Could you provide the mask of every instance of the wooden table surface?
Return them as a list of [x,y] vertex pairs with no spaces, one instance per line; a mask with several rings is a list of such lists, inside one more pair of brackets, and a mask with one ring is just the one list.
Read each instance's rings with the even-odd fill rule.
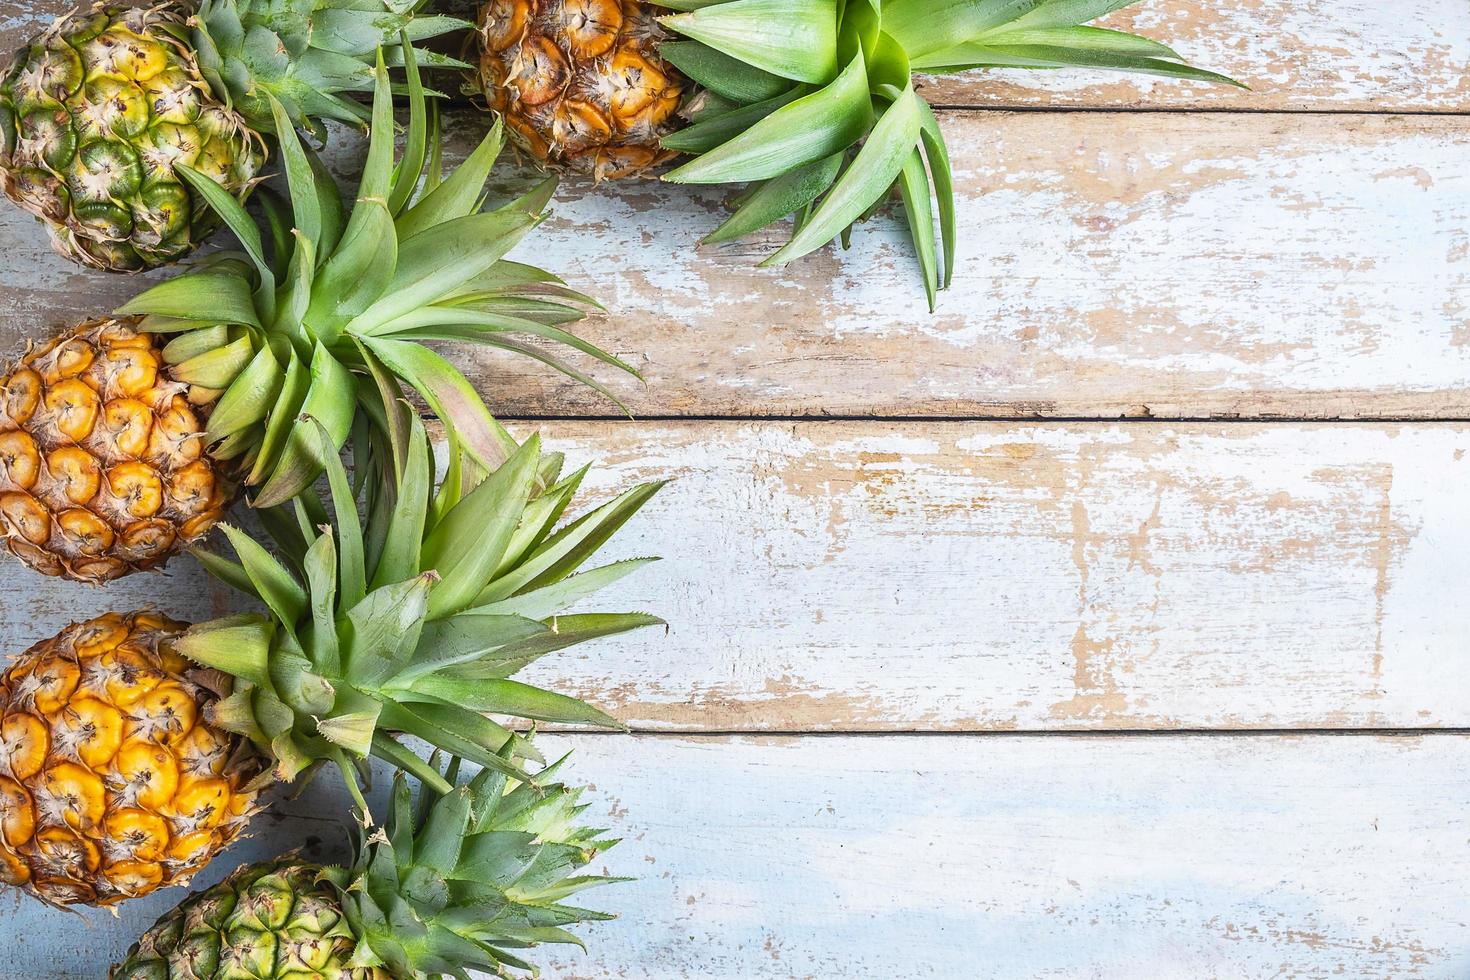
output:
[[[637,879],[598,896],[621,919],[587,930],[589,951],[544,951],[547,976],[561,978],[1470,977],[1470,212],[1470,4],[1462,0],[1154,0],[1111,21],[1173,42],[1194,61],[1250,81],[1253,94],[1159,80],[1001,72],[928,84],[956,154],[963,239],[959,283],[927,317],[897,215],[883,215],[857,231],[853,247],[774,272],[754,268],[776,237],[696,251],[730,194],[646,183],[563,187],[553,218],[521,252],[602,298],[613,311],[585,334],[642,367],[647,387],[616,383],[638,420],[614,419],[605,401],[520,361],[457,354],[493,406],[579,461],[601,460],[588,486],[598,492],[668,475],[676,480],[608,551],[667,559],[619,586],[611,606],[655,610],[672,629],[580,648],[537,669],[537,677],[619,714],[635,735],[555,734],[604,823],[626,839],[604,866]],[[52,255],[39,227],[11,207],[0,211],[0,342],[6,348],[122,301],[140,281],[82,273]],[[1,638],[16,652],[86,614],[145,605],[195,619],[225,611],[231,601],[187,560],[162,577],[137,577],[100,592],[42,582],[11,564],[0,567]],[[11,893],[0,897],[0,978],[98,977],[177,891],[79,921]],[[201,880],[293,846],[332,855],[344,804],[328,779],[282,805]],[[14,44],[65,3],[0,5],[0,28]],[[452,157],[479,140],[486,118],[465,109],[451,114]],[[347,174],[361,145],[345,138],[330,157]]]

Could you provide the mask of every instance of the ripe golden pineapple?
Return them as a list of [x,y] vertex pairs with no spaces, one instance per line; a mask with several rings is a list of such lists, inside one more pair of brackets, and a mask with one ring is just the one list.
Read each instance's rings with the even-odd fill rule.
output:
[[480,12],[478,25],[482,41],[480,64],[481,88],[491,106],[537,158],[603,179],[629,176],[649,169],[675,155],[661,146],[661,139],[678,127],[677,113],[689,83],[658,54],[658,43],[668,35],[655,19],[655,7],[643,0],[490,0]]
[[19,656],[0,679],[0,881],[21,887],[51,904],[91,903],[108,905],[187,881],[239,833],[254,811],[253,779],[263,766],[247,741],[211,726],[204,718],[217,694],[204,685],[209,676],[169,649],[169,642],[183,632],[185,626],[145,612],[128,615],[111,614],[73,626]]
[[139,317],[90,321],[28,353],[0,379],[0,530],[13,554],[38,571],[98,584],[128,573],[161,565],[179,546],[197,539],[221,518],[233,495],[233,483],[203,451],[204,409],[189,403],[187,386],[173,379],[152,334],[138,332]]
[[[113,614],[71,627],[23,654],[0,676],[0,883],[20,886],[51,904],[112,904],[187,880],[239,834],[255,811],[256,792],[275,781],[291,782],[326,763],[336,764],[365,813],[356,773],[370,755],[414,773],[443,793],[454,788],[393,736],[402,732],[515,778],[524,778],[520,760],[535,758],[523,738],[485,715],[614,728],[618,723],[591,705],[511,679],[520,669],[551,653],[592,640],[663,623],[641,613],[563,614],[565,610],[648,563],[647,558],[581,569],[660,488],[641,485],[563,525],[586,469],[562,477],[562,458],[542,452],[535,436],[472,488],[461,481],[480,472],[461,446],[451,445],[445,479],[434,479],[426,429],[389,388],[381,408],[407,440],[402,460],[363,450],[370,484],[359,503],[340,459],[326,461],[335,523],[324,524],[310,541],[283,511],[264,521],[291,569],[238,529],[226,528],[240,561],[202,554],[206,568],[270,612],[233,616],[189,627],[149,613]],[[327,514],[327,501],[307,493],[291,513]]]

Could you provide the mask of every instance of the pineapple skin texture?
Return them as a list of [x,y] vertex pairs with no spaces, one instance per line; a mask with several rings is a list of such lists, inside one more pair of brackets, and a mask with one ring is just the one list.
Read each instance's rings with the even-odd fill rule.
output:
[[334,887],[319,880],[321,868],[287,859],[241,868],[214,887],[195,894],[158,920],[130,950],[126,959],[109,973],[110,980],[226,980],[230,978],[285,978],[307,980],[392,980],[391,974],[380,968],[347,966],[356,945]]
[[72,626],[19,656],[0,678],[0,882],[17,886],[53,905],[87,904],[110,905],[188,880],[239,834],[256,808],[250,782],[261,766],[253,751],[234,736],[215,729],[204,718],[215,695],[190,678],[190,665],[166,645],[186,627],[155,614],[111,614]]
[[646,0],[489,0],[479,11],[480,57],[478,84],[491,109],[500,114],[516,142],[541,162],[556,168],[590,175],[600,181],[644,174],[677,155],[662,148],[659,140],[682,125],[678,112],[691,87],[687,79],[658,55],[657,46],[668,35],[655,19],[658,9]]
[[237,115],[212,95],[187,47],[164,30],[183,23],[171,5],[143,10],[103,7],[63,17],[19,53],[0,85],[0,186],[14,202],[44,221],[57,252],[88,267],[131,273],[173,262],[195,248],[218,225],[212,213],[173,170],[177,162],[196,168],[239,197],[248,192],[264,162],[263,141]]
[[202,410],[189,402],[201,394],[168,379],[162,354],[151,335],[137,332],[135,318],[87,321],[26,355],[0,378],[0,532],[14,556],[42,573],[97,585],[136,571],[157,568],[216,524],[232,501],[236,489],[222,468],[204,452]]

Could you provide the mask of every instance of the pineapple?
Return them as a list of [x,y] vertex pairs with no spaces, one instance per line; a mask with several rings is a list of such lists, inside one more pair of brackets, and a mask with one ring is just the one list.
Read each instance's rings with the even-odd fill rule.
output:
[[[70,628],[15,659],[0,686],[0,877],[53,904],[114,903],[185,881],[239,834],[256,809],[255,794],[275,780],[290,782],[324,762],[336,765],[365,813],[356,773],[372,755],[409,771],[442,793],[452,790],[447,780],[388,734],[404,732],[514,779],[526,778],[520,760],[537,758],[528,740],[480,713],[616,729],[617,721],[583,702],[510,679],[521,668],[556,650],[662,622],[640,613],[560,615],[561,610],[645,565],[647,560],[618,562],[573,575],[660,487],[638,486],[558,529],[586,470],[561,477],[561,457],[541,454],[537,438],[517,447],[507,433],[508,460],[487,474],[453,441],[444,478],[436,484],[426,430],[385,377],[384,396],[375,409],[386,425],[361,445],[364,520],[338,456],[326,457],[335,530],[324,501],[308,492],[281,509],[260,512],[285,564],[239,530],[225,528],[239,561],[201,552],[206,568],[268,610],[187,627],[150,614],[112,615]],[[309,421],[324,452],[331,440],[319,422]]]
[[269,257],[259,228],[235,200],[198,171],[180,164],[182,179],[219,211],[244,247],[143,292],[114,316],[89,321],[24,356],[0,377],[0,534],[14,555],[41,572],[95,584],[162,564],[214,526],[242,486],[255,488],[255,504],[270,507],[288,499],[321,474],[322,452],[314,434],[295,425],[303,411],[321,420],[340,448],[359,419],[357,391],[379,372],[401,378],[420,393],[486,466],[499,462],[501,446],[488,412],[460,373],[421,345],[428,341],[466,341],[534,357],[608,393],[604,387],[518,335],[564,343],[630,372],[632,368],[574,337],[563,327],[593,303],[547,273],[502,258],[538,221],[551,193],[551,182],[497,211],[479,212],[484,183],[501,147],[498,127],[447,180],[425,150],[438,136],[410,57],[411,111],[407,151],[394,169],[391,97],[381,63],[367,167],[350,216],[319,160],[300,145],[280,103],[274,105],[294,214],[269,209]]
[[[736,212],[703,242],[732,241],[794,215],[795,231],[767,264],[787,264],[845,235],[896,189],[903,200],[932,310],[938,288],[952,282],[956,240],[951,168],[936,116],[914,89],[913,73],[953,73],[980,68],[1100,68],[1238,85],[1229,78],[1186,65],[1178,54],[1154,40],[1084,25],[1137,0],[819,0],[487,0],[478,15],[479,66],[472,86],[503,119],[522,146],[543,162],[605,179],[644,173],[682,153],[696,157],[663,177],[678,183],[751,185]],[[937,200],[943,251],[942,280],[933,201]]]
[[401,773],[394,781],[392,809],[385,831],[360,831],[355,862],[348,868],[307,864],[292,856],[239,869],[218,885],[191,896],[157,921],[110,973],[111,980],[220,980],[233,977],[381,980],[467,974],[473,968],[508,977],[511,971],[537,972],[522,952],[541,943],[581,943],[565,926],[612,917],[564,903],[569,896],[619,879],[576,873],[617,842],[581,825],[580,790],[550,781],[555,766],[537,772],[534,782],[517,781],[487,769],[459,786],[457,759],[445,773],[456,786],[438,799],[421,799],[417,816]]
[[210,726],[205,717],[217,696],[208,673],[187,662],[169,647],[187,627],[155,614],[107,615],[71,627],[24,653],[0,678],[0,872],[0,881],[21,887],[52,904],[108,904],[185,881],[236,837],[254,811],[255,779],[262,769],[257,756],[241,738]]
[[641,173],[676,156],[660,142],[679,127],[678,111],[689,89],[689,81],[659,54],[659,44],[668,34],[657,22],[655,5],[636,0],[489,0],[479,14],[481,92],[526,148],[538,159],[607,180]]
[[367,110],[345,94],[372,89],[374,51],[383,44],[400,60],[400,30],[422,39],[459,25],[450,18],[414,18],[408,0],[204,0],[197,7],[169,1],[143,10],[104,5],[64,16],[19,52],[0,84],[0,185],[13,201],[42,220],[60,254],[93,268],[129,273],[173,262],[194,250],[218,224],[206,198],[181,177],[179,166],[185,164],[242,200],[258,181],[266,156],[266,135],[278,131],[271,100],[280,103],[292,125],[320,127],[322,121],[364,122]]

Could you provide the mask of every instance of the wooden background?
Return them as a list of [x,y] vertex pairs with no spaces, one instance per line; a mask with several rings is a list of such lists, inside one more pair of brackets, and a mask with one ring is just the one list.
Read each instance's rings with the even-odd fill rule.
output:
[[[538,668],[538,679],[587,697],[630,722],[634,736],[559,734],[604,821],[626,838],[605,868],[638,879],[599,896],[622,919],[588,930],[589,952],[546,951],[547,976],[563,978],[1010,977],[1470,977],[1470,676],[1465,625],[1470,569],[1470,5],[1462,0],[1156,0],[1111,21],[1175,43],[1193,61],[1249,80],[1253,94],[1148,79],[997,73],[929,84],[958,160],[963,241],[960,282],[927,317],[895,215],[859,230],[850,254],[824,253],[780,273],[754,269],[776,238],[695,251],[730,195],[650,184],[564,187],[551,220],[523,253],[603,298],[614,312],[585,332],[642,367],[647,388],[615,382],[639,418],[615,419],[606,403],[520,361],[460,356],[493,405],[577,460],[598,460],[596,492],[663,475],[677,478],[608,552],[668,559],[621,586],[610,607],[656,610],[673,628],[574,651]],[[0,211],[0,340],[5,348],[123,300],[139,281],[84,274],[56,259],[29,218]],[[0,897],[0,977],[96,977],[177,893],[78,921],[11,894]],[[193,619],[223,611],[230,601],[185,561],[164,578],[132,579],[102,593],[40,582],[11,563],[0,569],[4,644],[17,651],[84,614],[147,604]],[[208,873],[297,845],[331,855],[341,801],[326,779],[257,824],[257,834]],[[13,44],[46,18],[32,4],[0,6],[0,27]],[[453,153],[477,142],[486,120],[467,109],[452,116]],[[357,147],[347,139],[332,154],[345,174]]]

